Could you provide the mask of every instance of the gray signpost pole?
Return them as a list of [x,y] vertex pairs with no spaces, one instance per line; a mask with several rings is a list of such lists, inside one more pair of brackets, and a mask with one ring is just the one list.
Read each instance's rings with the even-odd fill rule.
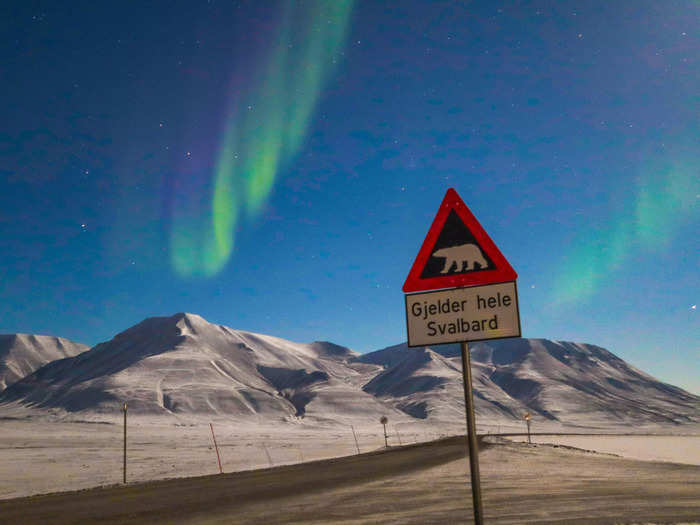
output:
[[123,406],[124,417],[123,442],[123,483],[126,484],[126,479],[127,457],[127,403],[125,402]]
[[467,428],[468,432],[469,456],[473,502],[475,525],[483,525],[483,512],[481,494],[480,478],[478,456],[478,448],[476,432],[472,386],[470,358],[468,343],[462,341],[461,349],[465,403]]

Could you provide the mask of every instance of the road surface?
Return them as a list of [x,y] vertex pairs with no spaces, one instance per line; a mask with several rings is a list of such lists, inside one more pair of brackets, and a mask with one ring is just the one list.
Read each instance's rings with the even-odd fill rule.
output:
[[[254,471],[159,481],[0,501],[0,522],[21,524],[160,523],[216,524],[245,523],[469,523],[473,520],[464,437],[383,450],[367,454]],[[563,447],[500,442],[483,444],[480,456],[486,523],[541,523],[700,522],[700,466],[635,461]]]

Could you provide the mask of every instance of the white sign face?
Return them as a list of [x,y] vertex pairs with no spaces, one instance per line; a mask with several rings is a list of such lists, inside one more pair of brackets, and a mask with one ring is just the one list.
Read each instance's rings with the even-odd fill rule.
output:
[[433,292],[410,294],[405,296],[408,336],[408,346],[427,346],[446,343],[475,341],[500,338],[517,337],[521,336],[517,294],[515,282],[508,282],[465,288],[458,288]]

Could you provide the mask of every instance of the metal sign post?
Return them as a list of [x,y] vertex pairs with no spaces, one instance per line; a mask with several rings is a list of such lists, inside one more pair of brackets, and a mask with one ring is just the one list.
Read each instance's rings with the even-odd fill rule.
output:
[[408,347],[416,347],[459,342],[461,346],[464,391],[474,516],[476,525],[483,525],[483,516],[474,405],[468,342],[521,336],[521,330],[516,282],[517,274],[454,189],[449,188],[404,284]]
[[482,505],[478,453],[478,445],[477,441],[471,375],[470,357],[468,343],[462,341],[461,346],[461,351],[462,361],[466,419],[468,435],[469,455],[474,516],[476,525],[483,525],[483,509]]
[[127,460],[127,403],[125,402],[123,406],[124,419],[123,438],[123,483],[126,484]]

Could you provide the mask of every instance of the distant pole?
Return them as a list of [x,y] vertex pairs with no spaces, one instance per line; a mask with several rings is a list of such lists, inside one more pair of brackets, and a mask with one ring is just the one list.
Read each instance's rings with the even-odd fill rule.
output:
[[483,525],[483,513],[481,493],[478,453],[472,385],[469,348],[467,342],[461,342],[461,351],[463,374],[463,380],[467,426],[468,434],[469,456],[473,502],[474,519],[476,525]]
[[210,427],[216,452],[218,464],[220,472],[221,473],[223,473],[222,467],[219,454],[217,442],[216,441],[212,423],[210,423]]
[[123,433],[123,483],[126,484],[127,462],[127,404],[128,403],[124,402],[123,409],[124,420]]
[[530,426],[531,424],[531,415],[528,411],[524,416],[525,421],[526,420],[528,436],[528,444],[531,444]]
[[383,426],[384,430],[385,446],[386,447],[388,448],[388,441],[387,437],[386,424],[388,423],[388,419],[386,416],[382,416],[380,420],[380,422]]
[[400,447],[401,445],[402,447],[402,443],[401,439],[400,434],[396,425],[395,426],[395,431],[397,435]]
[[262,443],[262,446],[266,454],[270,467],[274,467],[272,459],[266,446],[265,443]]
[[361,453],[360,450],[354,427],[355,426],[351,425],[350,424],[354,438],[355,443],[356,445],[358,455],[359,454]]

